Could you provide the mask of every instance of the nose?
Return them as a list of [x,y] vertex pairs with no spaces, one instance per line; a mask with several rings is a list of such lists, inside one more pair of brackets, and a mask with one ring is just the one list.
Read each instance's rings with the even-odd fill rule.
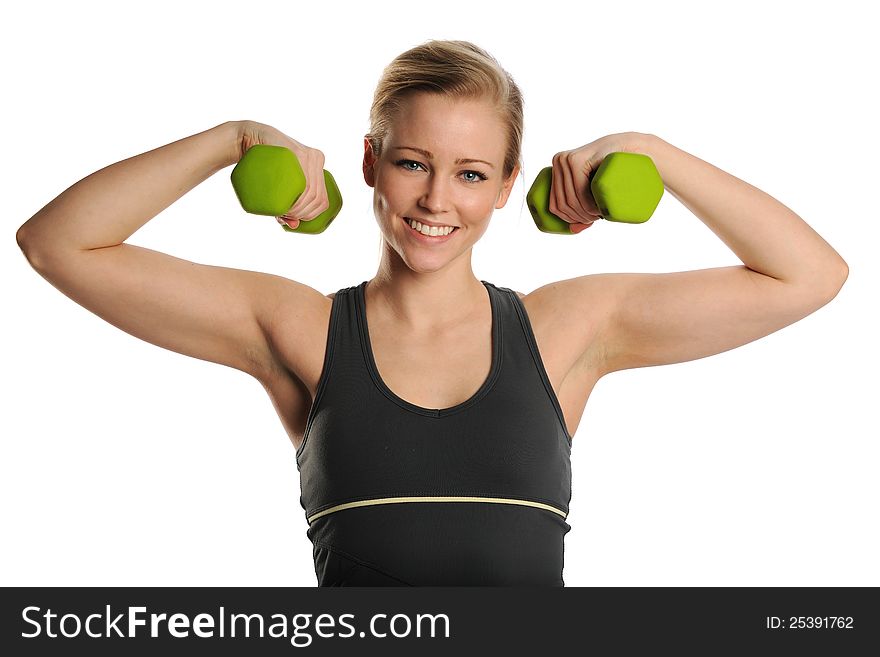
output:
[[420,199],[419,204],[432,214],[438,215],[448,211],[451,204],[451,191],[449,188],[450,183],[441,176],[429,176],[428,180],[425,184],[425,189]]

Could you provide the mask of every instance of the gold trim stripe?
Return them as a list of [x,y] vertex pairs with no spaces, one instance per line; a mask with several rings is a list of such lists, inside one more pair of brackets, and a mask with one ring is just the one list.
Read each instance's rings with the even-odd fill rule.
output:
[[381,498],[345,503],[332,507],[308,517],[307,522],[310,524],[315,520],[323,516],[345,509],[383,504],[418,502],[477,502],[511,504],[527,506],[548,510],[566,518],[567,514],[556,507],[543,503],[525,500],[506,498],[478,497],[435,497],[403,497]]

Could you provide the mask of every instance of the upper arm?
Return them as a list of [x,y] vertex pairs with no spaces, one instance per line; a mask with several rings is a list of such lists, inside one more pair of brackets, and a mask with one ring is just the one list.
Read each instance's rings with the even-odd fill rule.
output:
[[275,365],[266,329],[280,304],[292,295],[304,304],[322,295],[309,287],[270,274],[195,263],[142,247],[123,243],[112,247],[71,252],[28,256],[35,269],[65,295],[103,319],[133,336],[172,351],[235,368],[260,378]]
[[589,343],[584,348],[603,375],[618,370],[685,362],[727,351],[772,333],[805,317],[830,301],[839,289],[839,278],[829,275],[827,289],[816,289],[784,282],[741,265],[690,271],[655,274],[621,273],[591,275],[559,282],[559,299],[567,298],[567,304],[557,306],[566,309],[574,336]]

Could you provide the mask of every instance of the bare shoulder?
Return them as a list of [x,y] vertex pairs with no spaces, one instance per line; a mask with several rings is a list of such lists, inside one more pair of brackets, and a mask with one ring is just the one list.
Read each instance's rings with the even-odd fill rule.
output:
[[292,376],[308,386],[319,375],[328,331],[328,322],[332,301],[325,295],[307,285],[279,276],[279,291],[270,309],[266,310],[264,323],[274,360],[264,377],[274,382],[283,381]]
[[258,379],[268,394],[290,439],[297,450],[301,446],[310,405],[315,395],[323,364],[329,327],[329,317],[333,302],[330,297],[311,287],[283,277],[276,277],[278,292],[265,302],[266,312],[263,324],[272,360],[261,372]]
[[526,295],[518,291],[516,291],[516,293],[520,299],[524,298]]
[[[588,371],[598,373],[602,371],[604,354],[603,336],[606,330],[611,301],[603,274],[593,274],[549,283],[525,295],[519,293],[528,314],[535,333],[542,335],[548,351],[552,349],[558,352],[553,354],[556,359],[570,367],[577,365]],[[557,336],[566,336],[561,341]]]

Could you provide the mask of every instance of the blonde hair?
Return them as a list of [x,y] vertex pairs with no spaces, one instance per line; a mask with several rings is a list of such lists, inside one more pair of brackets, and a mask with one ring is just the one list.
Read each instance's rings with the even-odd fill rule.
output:
[[487,100],[494,106],[506,132],[507,142],[502,176],[506,180],[521,161],[523,130],[523,101],[521,92],[511,76],[489,53],[470,42],[458,40],[430,40],[397,56],[384,70],[376,88],[370,112],[370,132],[366,134],[377,157],[381,155],[386,137],[405,100],[416,92],[428,92],[455,99]]

